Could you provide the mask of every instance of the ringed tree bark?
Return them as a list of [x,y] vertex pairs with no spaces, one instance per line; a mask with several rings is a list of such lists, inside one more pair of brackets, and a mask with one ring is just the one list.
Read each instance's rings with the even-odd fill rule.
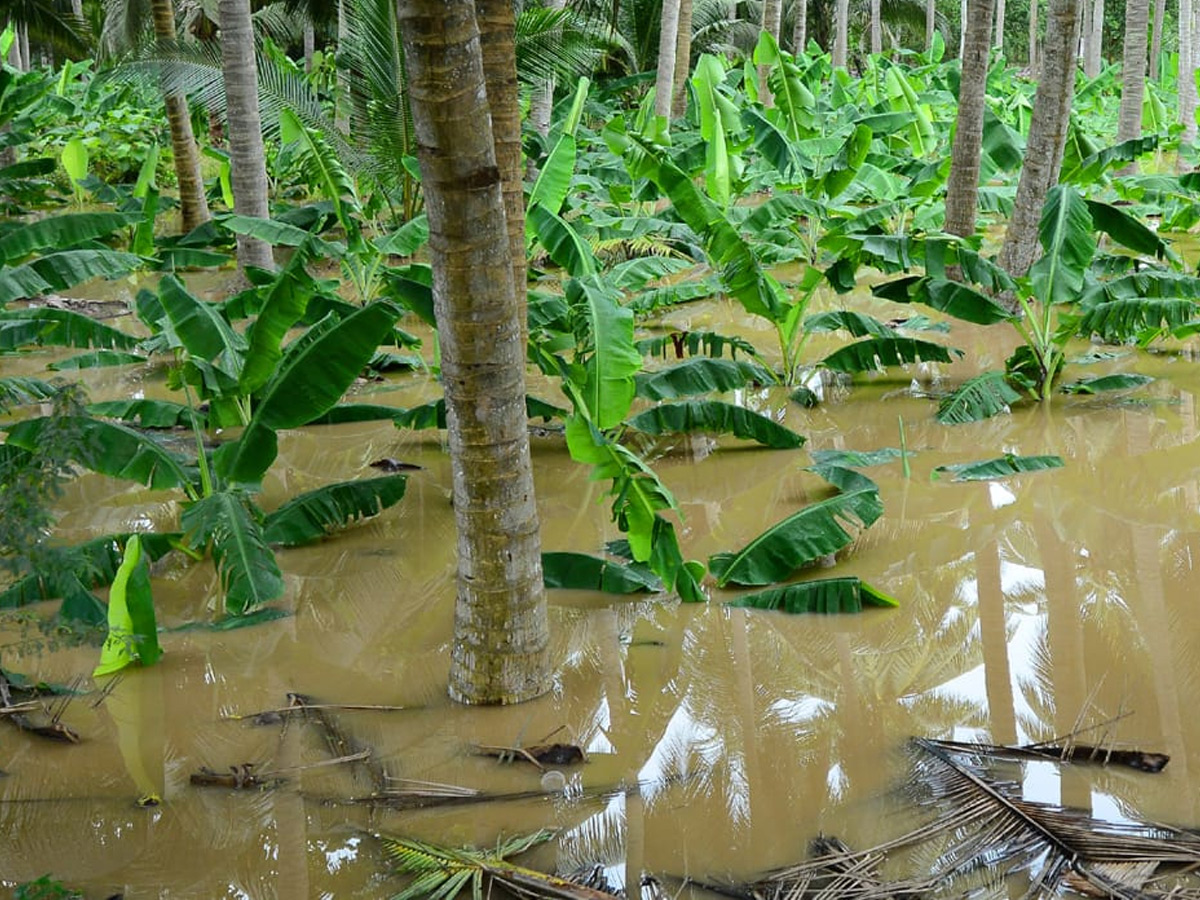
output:
[[1038,0],[1030,0],[1030,6],[1028,26],[1028,56],[1029,68],[1033,77],[1037,78],[1039,70],[1038,25]]
[[995,29],[994,47],[1003,53],[1004,45],[1006,10],[1006,4],[1005,0],[996,0],[996,4],[994,16]]
[[441,346],[453,480],[453,504],[458,537],[458,584],[449,690],[453,699],[472,704],[520,702],[543,694],[550,685],[547,612],[541,570],[539,525],[534,493],[525,409],[524,354],[506,222],[502,180],[495,153],[474,0],[399,0],[398,9],[410,81],[410,96],[429,225],[434,300]]
[[878,54],[882,52],[881,0],[870,0],[869,7],[869,15],[870,19],[869,28],[869,40],[870,52],[873,54]]
[[[805,50],[807,42],[807,10],[808,0],[793,0],[792,10],[794,19],[793,28],[793,55],[798,58]],[[933,0],[926,0],[931,4]]]
[[671,114],[673,118],[682,118],[686,113],[688,95],[686,84],[690,74],[690,63],[692,36],[694,0],[680,0],[680,4],[673,84],[673,96]]
[[849,0],[836,0],[835,4],[834,29],[834,44],[832,52],[832,64],[835,68],[839,67],[845,68],[847,64],[848,48],[848,34]]
[[[1118,119],[1118,142],[1140,137],[1142,129],[1142,111],[1145,89],[1147,42],[1147,33],[1149,22],[1149,0],[1127,0],[1126,7],[1121,101]],[[1127,174],[1135,172],[1137,168],[1135,161],[1121,171]]]
[[1098,76],[1102,67],[1102,43],[1104,16],[1104,0],[1094,0],[1089,7],[1088,28],[1084,36],[1085,53],[1084,58],[1084,72],[1090,79]]
[[[253,27],[249,0],[219,0],[218,11],[221,36],[222,71],[226,97],[226,113],[231,162],[231,180],[236,214],[269,219],[268,187],[259,108]],[[270,269],[274,267],[272,248],[264,241],[244,235],[238,235],[237,252],[239,268],[249,265]]]
[[502,185],[514,286],[522,337],[527,337],[526,296],[528,271],[525,253],[525,201],[523,184],[521,130],[515,43],[515,12],[511,0],[474,0],[475,16],[482,48],[482,62],[489,108],[491,112],[491,133]]
[[1025,156],[1014,205],[1014,211],[997,261],[1013,276],[1023,276],[1032,264],[1038,249],[1037,229],[1046,196],[1059,177],[1074,89],[1081,0],[1050,0],[1047,13],[1047,28],[1042,59],[1042,76],[1036,92]]
[[962,236],[974,235],[976,228],[978,187],[989,56],[989,38],[992,26],[993,0],[969,0],[965,44],[959,90],[957,119],[945,205],[945,231]]
[[1178,81],[1179,103],[1179,118],[1183,126],[1182,141],[1186,144],[1194,144],[1197,134],[1196,110],[1197,106],[1197,89],[1194,74],[1197,67],[1195,33],[1195,0],[1180,0],[1179,9],[1179,68]]
[[676,55],[678,40],[680,5],[681,0],[663,0],[661,13],[659,42],[655,89],[655,114],[664,132],[668,129],[672,108],[672,93],[674,82]]
[[925,36],[924,49],[927,53],[932,47],[933,43],[933,38],[936,25],[936,0],[926,0],[925,9]]
[[1155,0],[1155,9],[1150,50],[1149,65],[1150,79],[1158,80],[1162,44],[1163,26],[1166,9],[1166,0]]
[[[187,233],[210,219],[210,215],[201,174],[199,151],[194,138],[187,102],[184,94],[164,89],[164,97],[180,199],[182,229]],[[172,0],[152,0],[151,11],[155,36],[159,41],[170,42],[176,40],[177,34]]]

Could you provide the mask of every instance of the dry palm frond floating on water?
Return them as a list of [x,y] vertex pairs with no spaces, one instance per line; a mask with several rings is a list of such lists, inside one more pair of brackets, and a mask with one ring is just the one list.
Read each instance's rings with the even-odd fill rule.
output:
[[[1200,834],[1150,823],[1104,821],[1083,811],[1024,799],[1019,784],[996,777],[985,764],[990,758],[1046,760],[1043,754],[1015,753],[1013,748],[914,739],[910,796],[917,806],[935,814],[930,822],[883,845],[856,852],[835,839],[817,839],[812,860],[772,872],[763,879],[737,888],[739,893],[763,900],[878,900],[885,898],[969,896],[982,887],[993,887],[1008,897],[1007,878],[1024,873],[1030,880],[1027,897],[1052,896],[1067,888],[1092,896],[1137,900],[1170,897],[1174,900],[1200,900],[1200,889],[1173,880],[1200,866]],[[887,881],[879,872],[889,857],[920,845],[935,849],[935,855],[916,879]]]

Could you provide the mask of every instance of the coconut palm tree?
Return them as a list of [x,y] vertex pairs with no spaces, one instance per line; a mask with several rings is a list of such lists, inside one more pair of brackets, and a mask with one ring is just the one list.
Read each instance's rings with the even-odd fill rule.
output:
[[415,127],[422,137],[418,150],[430,229],[430,254],[434,272],[434,301],[442,352],[458,546],[458,585],[450,685],[451,697],[466,703],[512,703],[538,696],[549,688],[548,625],[540,557],[540,539],[525,414],[524,347],[505,213],[503,186],[490,124],[494,116],[487,91],[475,4],[469,0],[402,0],[398,5]]
[[[268,187],[259,107],[254,35],[249,0],[220,0],[218,9],[221,32],[221,54],[232,170],[231,176],[236,212],[240,215],[262,218],[269,218]],[[238,260],[240,268],[250,265],[263,268],[274,268],[271,246],[259,238],[238,234]]]
[[1048,11],[1047,31],[1044,44],[1042,76],[1037,89],[1027,145],[1012,216],[998,262],[1013,275],[1025,275],[1038,252],[1037,230],[1042,208],[1049,190],[1058,181],[1074,89],[1081,0],[1051,0]]
[[982,135],[989,56],[989,36],[991,32],[993,0],[968,0],[968,16],[966,24],[966,37],[958,99],[958,110],[950,173],[947,185],[945,230],[951,233],[969,237],[975,232]]
[[[187,100],[183,93],[170,87],[165,80],[160,79],[172,146],[173,160],[180,195],[181,224],[184,231],[190,231],[210,218],[200,167],[200,156],[193,134]],[[164,46],[173,45],[177,38],[175,11],[171,0],[116,0],[106,4],[102,43],[108,52],[135,45],[143,38],[147,22],[151,22],[154,39]]]
[[[1118,142],[1141,137],[1142,109],[1145,90],[1147,35],[1149,21],[1149,0],[1127,0],[1126,7],[1122,71],[1122,89],[1120,109],[1118,117]],[[1130,163],[1124,171],[1130,173],[1136,171],[1136,163]]]

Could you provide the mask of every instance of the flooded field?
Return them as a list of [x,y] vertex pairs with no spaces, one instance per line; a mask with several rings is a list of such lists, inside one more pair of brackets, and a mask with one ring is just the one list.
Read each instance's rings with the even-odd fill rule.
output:
[[[726,608],[736,593],[715,590],[708,605],[552,590],[556,689],[542,700],[506,709],[462,709],[445,698],[454,592],[449,462],[439,434],[399,432],[386,422],[287,431],[266,484],[265,508],[329,481],[367,476],[370,462],[386,456],[417,465],[399,506],[316,547],[280,552],[289,617],[225,633],[171,629],[208,616],[217,588],[211,564],[165,559],[153,582],[165,656],[154,668],[129,671],[98,705],[95,693],[71,701],[61,717],[82,739],[78,745],[46,742],[0,722],[0,887],[50,874],[94,897],[375,898],[399,892],[375,834],[397,834],[449,845],[495,846],[498,837],[551,826],[559,837],[531,856],[533,865],[565,872],[599,864],[612,885],[637,893],[643,873],[660,877],[670,897],[684,877],[715,884],[745,879],[803,859],[813,836],[832,833],[856,848],[881,843],[909,828],[913,815],[895,789],[909,780],[908,740],[915,736],[1009,743],[1046,741],[1078,731],[1080,742],[1166,752],[1172,759],[1162,774],[1033,763],[1022,772],[1027,796],[1117,820],[1129,817],[1199,827],[1200,721],[1189,711],[1200,688],[1200,632],[1195,605],[1200,547],[1200,454],[1196,406],[1200,369],[1185,352],[1127,352],[1105,367],[1154,375],[1156,382],[1130,395],[1065,398],[970,426],[940,426],[927,393],[1004,362],[1007,333],[958,326],[942,339],[968,351],[958,364],[920,366],[829,388],[821,406],[804,410],[779,387],[740,398],[809,438],[801,451],[768,451],[706,438],[679,439],[652,447],[655,468],[684,508],[681,544],[692,559],[735,548],[829,489],[805,468],[811,450],[899,447],[901,420],[911,458],[908,478],[899,460],[867,471],[880,485],[886,511],[833,570],[858,576],[900,600],[900,608],[842,617],[794,616]],[[533,440],[545,549],[597,553],[618,534],[596,484],[552,433]],[[178,498],[86,474],[73,483],[60,504],[63,539],[176,525]],[[67,646],[12,615],[0,620],[3,666],[55,683],[91,673],[98,649]],[[491,794],[535,792],[524,799],[473,798],[444,808],[404,811],[369,798],[398,779],[446,783]],[[934,468],[1007,454],[1061,454],[1066,467],[994,482],[955,483]],[[589,760],[564,770],[565,791],[530,764],[476,755],[478,745],[527,747],[547,739],[577,742]],[[88,379],[93,399],[167,395],[162,370],[125,367]],[[419,373],[361,387],[355,398],[405,407],[437,395],[437,385]],[[188,778],[203,766],[225,772],[244,763],[287,780],[251,792],[192,786]],[[667,325],[763,334],[726,304],[708,303],[676,312]],[[294,691],[324,703],[404,707],[326,711],[324,719],[250,714],[285,707]],[[331,758],[331,732],[372,753],[364,763],[302,768]],[[40,372],[46,357],[31,356],[19,365]],[[534,384],[533,392],[557,401],[552,385]]]

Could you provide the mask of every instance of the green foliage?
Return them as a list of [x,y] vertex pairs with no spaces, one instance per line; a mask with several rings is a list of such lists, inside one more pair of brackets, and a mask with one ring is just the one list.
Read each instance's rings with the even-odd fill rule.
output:
[[390,475],[376,478],[330,484],[294,497],[278,509],[266,516],[263,529],[264,538],[268,543],[286,546],[296,546],[317,540],[360,519],[371,517],[399,502],[403,498],[407,484],[407,475]]
[[138,535],[132,535],[127,542],[122,561],[112,582],[108,604],[108,632],[101,652],[100,661],[92,673],[93,677],[112,674],[136,661],[148,666],[154,664],[162,654],[157,637],[157,628],[151,593],[149,570]]
[[1062,467],[1064,463],[1061,457],[1053,455],[1021,456],[1008,454],[1004,456],[984,461],[940,466],[935,469],[935,478],[938,473],[947,473],[952,475],[954,481],[975,481],[999,479],[1026,472],[1033,472]]
[[893,608],[899,605],[895,599],[855,577],[842,577],[803,582],[741,596],[726,605],[764,610],[777,610],[791,614],[806,613],[857,613],[867,606]]
[[188,544],[197,550],[210,550],[216,565],[222,588],[225,609],[236,615],[250,612],[281,596],[284,591],[284,583],[274,556],[267,544],[263,530],[261,513],[250,502],[246,492],[235,490],[217,491],[188,505],[183,512],[182,523]]
[[627,565],[585,554],[568,552],[548,552],[541,554],[544,580],[546,588],[589,590],[615,594],[623,594],[660,591],[663,587],[661,580],[643,564]]
[[722,434],[731,434],[738,438],[754,441],[771,449],[796,449],[804,443],[804,437],[779,424],[772,419],[737,405],[711,400],[700,400],[659,404],[629,419],[628,424],[633,428],[648,434],[689,433],[704,432]]

